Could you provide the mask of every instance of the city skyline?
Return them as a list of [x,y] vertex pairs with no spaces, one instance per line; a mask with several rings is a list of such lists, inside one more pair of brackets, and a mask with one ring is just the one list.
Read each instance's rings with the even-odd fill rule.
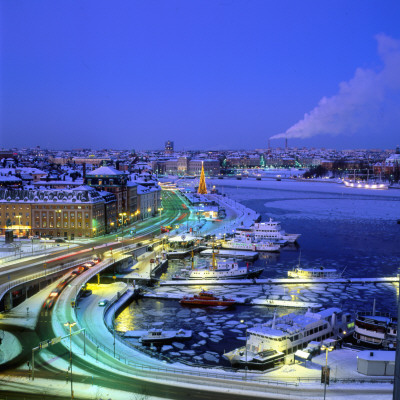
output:
[[272,147],[284,147],[284,137],[289,137],[289,147],[357,148],[394,148],[397,144],[400,119],[396,112],[400,103],[400,82],[396,72],[400,64],[400,29],[397,23],[400,7],[394,0],[383,4],[358,2],[340,2],[331,7],[314,1],[299,4],[291,1],[275,4],[267,2],[122,2],[110,9],[107,2],[65,3],[64,7],[45,1],[2,4],[2,134],[1,147],[26,147],[39,145],[45,148],[119,148],[152,149],[162,148],[166,139],[174,140],[177,149],[235,149],[266,148],[269,137],[281,138],[271,141]]

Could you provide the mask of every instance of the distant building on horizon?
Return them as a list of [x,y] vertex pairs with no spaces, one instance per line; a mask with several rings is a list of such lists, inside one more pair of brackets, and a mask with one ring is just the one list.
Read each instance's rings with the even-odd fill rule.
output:
[[174,152],[174,142],[169,140],[165,142],[165,154],[173,154]]

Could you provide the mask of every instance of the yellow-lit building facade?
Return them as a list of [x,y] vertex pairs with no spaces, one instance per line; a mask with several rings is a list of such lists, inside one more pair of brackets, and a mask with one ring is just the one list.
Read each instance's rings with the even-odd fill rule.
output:
[[6,229],[13,229],[15,235],[22,237],[32,236],[63,238],[72,240],[76,238],[86,238],[104,235],[106,231],[106,202],[97,190],[81,190],[77,189],[68,190],[46,190],[40,189],[28,190],[8,189],[0,191],[0,234],[4,234]]

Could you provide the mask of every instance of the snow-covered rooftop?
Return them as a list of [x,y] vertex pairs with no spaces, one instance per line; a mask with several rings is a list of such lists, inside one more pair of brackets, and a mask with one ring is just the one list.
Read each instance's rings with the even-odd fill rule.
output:
[[103,166],[87,173],[88,177],[90,175],[100,176],[119,175],[123,175],[124,173],[112,167],[108,166]]

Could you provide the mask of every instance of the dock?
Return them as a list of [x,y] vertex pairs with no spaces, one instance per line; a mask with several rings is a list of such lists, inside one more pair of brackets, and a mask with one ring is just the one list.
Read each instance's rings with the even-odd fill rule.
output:
[[259,254],[257,253],[259,252],[249,251],[240,251],[234,250],[220,249],[217,251],[212,250],[214,249],[207,249],[200,252],[201,257],[202,256],[207,256],[211,257],[214,251],[215,256],[217,257],[226,258],[230,258],[248,260],[253,260],[257,258]]
[[322,284],[327,283],[350,284],[386,283],[394,283],[399,282],[399,277],[375,277],[371,278],[322,278],[306,279],[288,278],[266,279],[232,279],[226,280],[222,279],[206,280],[175,280],[160,282],[160,286],[177,286],[212,285],[252,285],[256,284],[261,285],[279,285],[283,284],[287,285],[294,284],[292,285],[305,284]]
[[192,251],[195,254],[202,251],[202,250],[206,249],[206,246],[197,246],[192,248],[177,250],[171,250],[166,253],[167,255],[167,259],[182,259],[187,257],[191,255]]

